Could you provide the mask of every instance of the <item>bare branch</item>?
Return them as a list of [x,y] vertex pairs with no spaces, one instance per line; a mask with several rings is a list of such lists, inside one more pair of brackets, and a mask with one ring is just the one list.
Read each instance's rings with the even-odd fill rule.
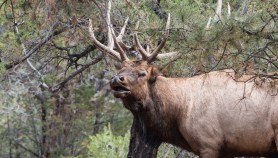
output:
[[70,54],[68,50],[67,56],[63,57],[65,56],[62,56],[60,57],[66,60],[67,60],[68,64],[67,65],[67,71],[71,66],[75,66],[77,68],[79,66],[78,62],[81,58],[85,57],[86,58],[88,57],[89,53],[96,49],[96,47],[92,45],[90,45],[86,47],[85,48],[82,52],[71,54]]
[[77,75],[84,71],[86,69],[90,67],[90,66],[95,64],[102,60],[104,56],[102,55],[96,58],[96,59],[85,65],[81,68],[77,70],[70,75],[62,81],[56,85],[55,85],[53,90],[52,88],[52,92],[56,92],[62,88],[63,88],[66,83]]
[[[24,44],[21,40],[19,36],[19,30],[16,24],[15,27],[16,33],[18,37],[21,44],[22,49],[23,51],[23,55],[26,55],[27,53],[26,48]],[[42,74],[40,72],[40,70],[39,72],[31,62],[29,59],[31,58],[27,58],[27,63],[31,69],[35,71],[39,76],[40,77],[42,77]]]
[[278,79],[278,73],[270,73],[268,74],[258,74],[259,77],[264,77],[272,79]]
[[227,47],[228,43],[225,43],[224,49],[220,58],[216,64],[216,65],[212,67],[209,71],[209,72],[215,69],[219,64],[222,60],[225,54]]

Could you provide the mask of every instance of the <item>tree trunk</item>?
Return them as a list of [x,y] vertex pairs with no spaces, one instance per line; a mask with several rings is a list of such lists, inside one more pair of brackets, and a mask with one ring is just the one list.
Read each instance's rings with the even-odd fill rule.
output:
[[109,93],[107,93],[107,91],[106,87],[109,82],[105,77],[106,71],[102,71],[102,72],[99,77],[92,77],[91,79],[94,85],[95,90],[96,94],[100,94],[96,98],[91,100],[94,105],[95,103],[96,118],[95,120],[93,133],[94,135],[100,132],[104,127],[104,121],[105,114],[101,111],[103,111],[103,106],[104,108],[105,102],[104,97],[107,97]]
[[45,103],[45,97],[43,94],[40,96],[36,96],[41,102],[41,117],[42,125],[41,129],[42,133],[41,144],[41,153],[40,158],[50,158],[64,155],[68,152],[66,150],[72,142],[69,142],[69,136],[72,125],[71,119],[73,115],[71,108],[72,103],[71,102],[71,95],[72,89],[71,82],[68,82],[61,91],[57,93],[53,93],[51,97],[56,100],[50,107],[53,112],[47,112],[47,106]]
[[44,102],[42,102],[41,105],[41,118],[42,124],[41,129],[42,133],[41,148],[41,158],[48,158],[49,156],[49,147],[46,141],[47,141],[47,125],[48,127],[47,118],[46,120],[47,113],[46,106]]
[[161,143],[161,141],[153,136],[150,132],[146,131],[146,129],[144,123],[145,122],[142,122],[139,116],[135,115],[134,114],[133,123],[131,129],[131,135],[129,147],[128,158],[156,158],[158,149]]
[[152,8],[152,9],[155,13],[160,19],[165,19],[166,21],[167,17],[167,13],[161,8],[160,4],[160,0],[152,0],[153,3],[151,4],[153,5]]

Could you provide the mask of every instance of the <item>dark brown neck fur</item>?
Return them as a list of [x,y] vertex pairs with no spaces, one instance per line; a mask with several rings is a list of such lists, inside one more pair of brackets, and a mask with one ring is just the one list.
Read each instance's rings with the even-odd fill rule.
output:
[[123,102],[126,108],[130,110],[133,113],[134,117],[138,117],[141,121],[143,126],[144,132],[144,134],[152,135],[158,139],[163,142],[167,142],[181,147],[187,149],[191,151],[190,147],[184,139],[179,131],[177,123],[177,117],[179,116],[171,116],[164,112],[163,111],[161,107],[165,105],[158,101],[159,99],[154,88],[154,84],[155,86],[156,82],[152,83],[150,83],[148,88],[150,93],[145,96],[147,97],[141,100],[136,100],[134,97],[130,96],[126,98],[122,99]]

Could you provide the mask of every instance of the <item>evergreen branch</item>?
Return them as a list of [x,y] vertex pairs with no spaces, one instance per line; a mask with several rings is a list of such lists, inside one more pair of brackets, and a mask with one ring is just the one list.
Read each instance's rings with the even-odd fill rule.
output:
[[17,61],[9,63],[10,64],[5,64],[5,68],[8,69],[10,69],[16,65],[17,65],[23,62],[29,58],[39,50],[45,43],[49,41],[52,37],[62,33],[63,32],[68,28],[66,27],[64,27],[58,30],[54,31],[57,26],[58,26],[58,22],[56,22],[56,24],[55,22],[46,36],[45,38],[44,38],[28,52],[26,54],[23,58]]
[[0,6],[0,10],[4,4],[7,3],[8,0],[7,0],[3,1],[3,2]]

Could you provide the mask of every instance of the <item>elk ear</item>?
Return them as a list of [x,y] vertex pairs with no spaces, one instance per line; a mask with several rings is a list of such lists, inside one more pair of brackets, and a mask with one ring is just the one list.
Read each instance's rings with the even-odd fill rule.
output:
[[149,82],[152,83],[154,83],[156,80],[157,76],[158,76],[162,75],[159,70],[159,69],[155,67],[151,67],[150,76]]
[[120,63],[115,63],[114,65],[117,70],[123,69],[122,68],[122,64]]
[[170,70],[171,69],[172,69],[173,64],[171,63],[169,63],[165,65],[161,68],[160,67],[160,71],[163,75],[164,76],[169,76],[170,72],[169,74]]

